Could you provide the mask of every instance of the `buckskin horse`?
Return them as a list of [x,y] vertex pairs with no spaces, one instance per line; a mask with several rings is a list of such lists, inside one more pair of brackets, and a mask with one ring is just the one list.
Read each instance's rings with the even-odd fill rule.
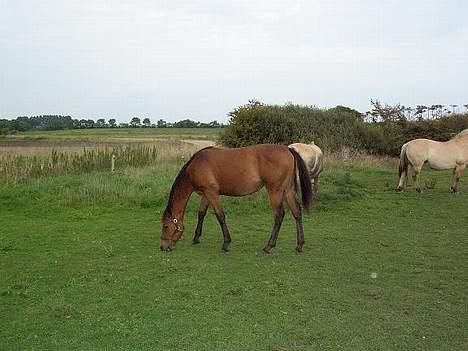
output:
[[[304,238],[301,207],[296,197],[300,190],[303,205],[305,209],[309,209],[313,196],[313,191],[306,166],[303,159],[295,150],[282,145],[265,144],[259,145],[230,149],[211,147],[205,148],[195,153],[187,163],[183,166],[172,185],[167,206],[162,217],[162,230],[160,244],[160,250],[169,251],[175,248],[176,243],[181,239],[184,229],[183,221],[188,200],[194,191],[201,196],[200,206],[198,212],[198,221],[192,243],[199,244],[202,231],[203,221],[209,205],[213,208],[222,231],[224,240],[222,250],[227,251],[231,242],[231,237],[226,223],[224,211],[220,201],[220,195],[233,196],[245,196],[256,192],[264,186],[269,196],[270,204],[274,218],[274,223],[270,238],[263,250],[268,254],[275,247],[280,228],[285,214],[283,203],[287,203],[295,220],[297,239],[296,251],[301,252],[303,248]],[[296,175],[299,181],[297,185]]]
[[419,176],[423,165],[426,161],[431,168],[440,170],[449,169],[453,169],[453,177],[452,184],[450,188],[453,193],[458,192],[458,186],[461,175],[468,163],[468,129],[465,129],[454,137],[446,142],[440,142],[427,139],[415,139],[403,145],[401,149],[399,171],[400,180],[396,191],[402,191],[404,187],[409,167],[413,169],[413,178],[416,191],[421,192],[419,181]]
[[304,161],[309,172],[309,176],[314,188],[314,194],[317,194],[319,183],[320,174],[323,170],[323,153],[321,149],[313,142],[309,144],[300,143],[296,143],[288,145],[289,148],[295,149]]

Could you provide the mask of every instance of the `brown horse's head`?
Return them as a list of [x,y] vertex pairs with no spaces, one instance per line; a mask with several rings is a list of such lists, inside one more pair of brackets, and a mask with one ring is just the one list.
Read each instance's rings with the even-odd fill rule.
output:
[[176,218],[170,215],[166,214],[162,218],[162,228],[160,244],[160,249],[163,251],[169,251],[175,248],[176,243],[182,238],[184,228],[182,222]]

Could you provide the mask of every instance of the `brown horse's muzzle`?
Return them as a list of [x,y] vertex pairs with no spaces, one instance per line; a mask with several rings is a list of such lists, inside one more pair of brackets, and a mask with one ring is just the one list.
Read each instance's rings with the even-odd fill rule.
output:
[[175,242],[171,240],[165,240],[161,239],[160,246],[160,250],[163,251],[170,251],[175,248]]

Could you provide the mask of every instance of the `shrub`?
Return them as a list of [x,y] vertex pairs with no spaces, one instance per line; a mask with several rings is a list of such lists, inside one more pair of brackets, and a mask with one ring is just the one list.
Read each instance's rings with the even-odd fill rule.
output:
[[310,106],[304,106],[288,104],[283,106],[275,105],[266,105],[256,101],[250,101],[248,104],[237,108],[229,114],[231,122],[221,135],[220,140],[222,144],[232,147],[238,147],[263,143],[289,144],[296,142],[303,142],[308,143],[313,141],[328,149],[337,149],[343,146],[357,146],[356,132],[363,123],[359,112],[343,107],[326,110]]
[[344,147],[348,147],[369,152],[375,154],[398,156],[402,145],[407,141],[418,138],[426,138],[442,141],[448,140],[462,130],[468,128],[468,114],[457,114],[444,116],[433,120],[425,120],[409,121],[405,118],[386,118],[381,121],[365,122],[360,112],[343,106],[339,106],[329,109],[320,109],[316,107],[287,104],[282,106],[278,105],[267,105],[254,100],[245,105],[238,107],[229,113],[230,123],[224,130],[220,137],[220,143],[230,147],[238,147],[263,143],[289,144],[296,142],[309,143],[313,141],[327,151],[334,151]]

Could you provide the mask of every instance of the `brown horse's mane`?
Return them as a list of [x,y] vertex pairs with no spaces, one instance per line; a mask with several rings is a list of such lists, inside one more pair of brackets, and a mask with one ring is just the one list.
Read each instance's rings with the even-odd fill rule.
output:
[[175,190],[180,182],[181,182],[186,172],[187,167],[188,167],[195,157],[197,155],[202,151],[213,148],[213,146],[210,146],[203,148],[194,153],[191,157],[183,166],[179,172],[172,186],[170,193],[168,202],[165,210],[163,214],[163,217],[171,217],[172,215],[171,210],[173,203],[174,198]]

